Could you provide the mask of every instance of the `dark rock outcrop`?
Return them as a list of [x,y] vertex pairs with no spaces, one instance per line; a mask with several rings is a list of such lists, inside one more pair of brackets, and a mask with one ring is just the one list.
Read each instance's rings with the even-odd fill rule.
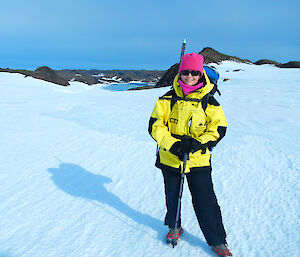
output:
[[54,83],[60,85],[66,86],[70,85],[67,80],[58,75],[55,71],[46,66],[42,66],[44,67],[40,67],[31,73],[31,76],[35,78],[43,80]]
[[98,70],[94,69],[92,70],[61,70],[57,71],[60,76],[68,80],[73,80],[83,82],[90,85],[102,83],[125,83],[133,81],[139,81],[147,83],[156,83],[166,71],[155,71],[143,70]]
[[150,89],[157,88],[153,85],[149,85],[147,86],[142,86],[129,89],[128,90],[128,91],[141,90]]
[[118,78],[122,79],[123,82],[138,81],[144,82],[147,83],[156,83],[161,77],[165,72],[166,71],[150,70],[100,70],[96,71],[102,73],[105,77],[110,78]]
[[25,75],[25,77],[31,76],[31,77],[43,80],[57,84],[65,86],[68,86],[69,84],[67,80],[61,77],[53,70],[48,67],[44,66],[42,67],[40,67],[34,71],[22,70],[15,70],[7,68],[5,69],[1,69],[0,67],[0,72],[18,73],[21,74]]
[[72,80],[84,83],[90,85],[98,84],[100,83],[99,80],[91,75],[85,74],[86,75],[78,76],[77,76],[74,78]]
[[198,53],[204,56],[204,63],[208,64],[211,63],[219,63],[223,61],[233,61],[243,63],[251,63],[251,61],[233,56],[223,54],[209,47],[204,47],[201,52]]
[[264,59],[254,62],[255,65],[260,65],[269,64],[273,65],[277,67],[280,67],[281,64],[275,61],[270,60],[266,59]]
[[[212,48],[209,47],[203,48],[201,52],[198,53],[204,56],[204,62],[205,64],[218,63],[228,60],[243,63],[251,63],[250,61],[245,59],[241,59],[237,57],[227,55],[220,53]],[[178,72],[179,66],[178,62],[177,64],[172,65],[166,72],[161,79],[157,82],[156,87],[163,87],[172,85],[173,81],[175,77]]]
[[285,63],[280,65],[280,68],[300,68],[300,62],[298,61],[290,61],[292,62]]
[[65,86],[69,85],[69,81],[77,81],[85,83],[89,85],[99,84],[106,83],[125,83],[133,81],[139,81],[152,84],[158,83],[157,82],[166,71],[162,71],[154,70],[153,71],[147,70],[95,70],[97,69],[89,70],[70,70],[66,69],[62,70],[53,70],[48,67],[44,66],[34,71],[22,70],[15,70],[7,68],[4,69],[0,68],[0,72],[19,73],[25,75],[25,77],[29,76],[51,82],[57,84]]
[[0,68],[0,72],[16,73],[22,74],[26,76],[31,76],[32,72],[33,71],[23,70],[16,70],[8,68],[2,69],[4,68]]
[[[70,81],[77,81],[85,83],[89,85],[108,83],[125,83],[133,81],[141,81],[150,84],[149,86],[139,87],[136,89],[141,89],[152,88],[155,83],[155,87],[160,87],[171,86],[175,77],[178,72],[179,64],[177,63],[170,67],[167,71],[150,70],[99,70],[95,69],[91,70],[72,70],[68,69],[60,70],[53,70],[45,66],[39,68],[34,71],[23,70],[3,69],[0,68],[0,72],[18,73],[47,81],[64,86],[68,86]],[[198,53],[204,55],[204,64],[217,64],[223,61],[232,61],[242,63],[252,63],[251,61],[233,56],[223,54],[210,47],[205,47]],[[281,68],[300,68],[300,62],[294,61],[282,64],[271,60],[263,59],[253,63],[257,65],[271,64]]]
[[166,71],[161,79],[157,82],[156,87],[162,87],[171,86],[175,77],[178,72],[179,68],[179,64],[177,63],[172,66]]

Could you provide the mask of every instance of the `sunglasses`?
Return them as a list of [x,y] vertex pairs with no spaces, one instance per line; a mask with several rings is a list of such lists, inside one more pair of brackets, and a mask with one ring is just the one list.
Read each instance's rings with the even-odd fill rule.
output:
[[201,75],[201,72],[200,71],[190,70],[184,70],[180,72],[182,74],[180,75],[188,76],[190,74],[193,76],[197,76]]

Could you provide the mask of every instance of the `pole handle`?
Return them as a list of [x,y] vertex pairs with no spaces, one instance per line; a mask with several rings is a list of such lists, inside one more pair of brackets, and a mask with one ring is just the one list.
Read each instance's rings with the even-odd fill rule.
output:
[[184,55],[186,43],[186,38],[185,38],[182,44],[182,48],[181,52],[180,61],[179,63],[181,63],[182,56]]

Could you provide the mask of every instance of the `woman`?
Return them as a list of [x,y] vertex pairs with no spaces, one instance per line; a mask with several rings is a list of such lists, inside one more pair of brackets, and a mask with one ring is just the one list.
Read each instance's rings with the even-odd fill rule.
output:
[[159,145],[159,149],[157,157],[156,166],[162,170],[164,181],[167,212],[165,218],[165,225],[169,226],[170,230],[166,236],[167,243],[177,241],[182,232],[180,214],[177,229],[175,228],[177,207],[181,176],[183,165],[183,157],[186,152],[188,155],[185,171],[194,209],[201,229],[207,242],[216,253],[220,256],[232,256],[227,247],[225,230],[223,226],[220,208],[217,201],[213,188],[211,173],[211,155],[210,151],[225,135],[227,123],[222,108],[212,95],[217,89],[209,80],[203,68],[203,56],[195,53],[183,55],[179,68],[179,71],[173,82],[173,88],[157,101],[149,122],[149,133]]

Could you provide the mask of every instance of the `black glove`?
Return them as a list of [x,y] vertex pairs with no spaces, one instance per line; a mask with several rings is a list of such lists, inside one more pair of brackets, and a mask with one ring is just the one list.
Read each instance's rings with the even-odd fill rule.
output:
[[190,153],[192,149],[192,138],[189,136],[183,136],[183,139],[181,140],[182,150],[180,150],[184,153]]
[[192,150],[192,141],[191,137],[187,136],[184,136],[182,140],[180,141],[175,142],[172,146],[169,151],[173,154],[177,156],[181,161],[183,161],[184,155],[185,153],[189,154]]
[[207,145],[205,144],[200,143],[199,141],[193,138],[191,144],[191,152],[193,153],[198,151],[201,150],[201,153],[204,154],[206,153]]

